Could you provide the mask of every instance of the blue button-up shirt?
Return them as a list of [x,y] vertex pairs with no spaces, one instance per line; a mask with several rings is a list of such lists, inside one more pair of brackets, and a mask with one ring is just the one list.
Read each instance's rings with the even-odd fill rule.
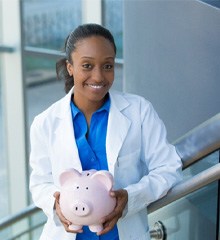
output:
[[[71,101],[71,109],[74,129],[75,137],[76,142],[83,171],[92,169],[101,170],[108,170],[108,166],[106,154],[106,137],[108,118],[109,111],[110,105],[110,99],[108,98],[102,107],[93,114],[91,118],[89,132],[85,117],[83,113],[77,108],[75,104]],[[77,234],[76,240],[119,240],[117,227],[116,226],[109,232],[101,236],[97,236],[96,233],[91,232],[87,226],[83,226],[83,233]]]

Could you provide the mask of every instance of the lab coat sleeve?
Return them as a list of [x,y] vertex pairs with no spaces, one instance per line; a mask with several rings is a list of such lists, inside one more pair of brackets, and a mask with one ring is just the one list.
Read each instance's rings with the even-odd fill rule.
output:
[[182,163],[180,158],[176,152],[175,147],[167,142],[166,130],[164,125],[153,108],[151,104],[147,104],[143,103],[141,111],[142,125],[142,135],[141,158],[142,164],[147,168],[146,173],[141,179],[138,183],[130,185],[125,188],[128,193],[128,202],[126,210],[126,216],[134,214],[142,209],[146,207],[151,203],[166,195],[170,188],[171,188],[178,182],[182,179],[181,168],[182,170]]
[[54,199],[53,194],[60,189],[54,185],[53,180],[51,164],[48,151],[48,139],[47,135],[48,133],[45,127],[43,127],[43,123],[36,117],[31,127],[30,134],[31,149],[30,158],[30,164],[32,171],[30,177],[30,183],[29,185],[33,200],[36,206],[42,209],[47,216],[49,218],[53,219],[56,224],[60,226],[60,221],[59,221],[54,209],[55,197]]

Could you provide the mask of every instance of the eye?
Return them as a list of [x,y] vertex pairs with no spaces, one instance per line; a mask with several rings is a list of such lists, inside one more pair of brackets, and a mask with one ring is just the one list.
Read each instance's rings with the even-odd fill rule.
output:
[[103,68],[106,70],[110,70],[113,69],[114,65],[112,64],[105,64]]
[[75,187],[78,189],[79,189],[79,186]]
[[91,174],[87,173],[87,177],[88,176]]
[[91,69],[92,67],[92,65],[87,63],[83,64],[82,63],[82,67],[85,69]]
[[86,187],[87,190],[90,188]]

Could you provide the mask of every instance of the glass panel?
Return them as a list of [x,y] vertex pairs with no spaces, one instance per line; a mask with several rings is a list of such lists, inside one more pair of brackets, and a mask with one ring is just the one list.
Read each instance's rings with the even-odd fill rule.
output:
[[[43,111],[56,101],[63,97],[65,95],[64,86],[64,82],[56,80],[56,76],[55,65],[56,60],[47,59],[42,57],[26,57],[24,67],[25,65],[26,73],[26,105],[27,129],[26,127],[27,135],[29,136],[30,126],[33,121],[34,117]],[[30,149],[30,146],[28,146],[28,153]],[[35,222],[36,225],[39,222]],[[29,137],[28,141],[29,144]]]
[[39,240],[40,236],[42,232],[43,227],[46,222],[46,218],[45,214],[41,211],[35,214],[30,218],[30,222],[31,228],[32,230],[30,234],[31,234],[31,240]]
[[122,27],[123,11],[123,0],[104,0],[103,3],[103,25],[109,29],[112,33],[115,39],[116,44],[117,48],[117,58],[123,58],[123,45],[122,47],[123,41]]
[[[123,9],[123,0],[104,0],[103,3],[102,13],[103,19],[103,25],[110,30],[114,37],[117,48],[117,58],[122,59],[123,57],[123,38],[122,29]],[[123,63],[117,63],[115,66],[115,79],[114,83],[113,88],[117,90],[123,90]]]
[[[178,239],[199,240],[216,239],[217,218],[218,204],[218,181],[211,184],[181,199],[169,205],[164,207],[149,215],[149,223],[152,227],[156,221],[160,220],[165,226],[167,230],[167,239],[172,240]],[[184,171],[186,178],[188,178],[218,163],[219,161],[219,152],[216,152],[205,158],[200,162],[196,163],[193,167]]]
[[121,91],[123,90],[123,64],[117,64],[116,62],[115,67],[115,76],[114,83],[112,87],[112,88],[116,90]]
[[35,213],[30,217],[20,220],[17,222],[13,224],[13,228],[9,227],[11,226],[5,228],[4,230],[0,230],[0,239],[15,240],[39,240],[40,236],[42,232],[43,225],[44,225],[46,221],[46,217],[44,213],[41,211],[36,213]]
[[70,32],[77,26],[81,23],[81,0],[23,0],[23,20],[24,36],[25,46],[29,46],[36,47],[52,49],[59,49],[63,46],[64,40]]
[[218,187],[216,182],[200,190],[163,208],[159,210],[154,213],[150,214],[149,223],[152,227],[154,223],[159,220],[165,225],[167,231],[167,235],[169,240],[174,240],[178,239],[183,240],[199,240],[216,239],[216,232],[217,192]]
[[190,167],[186,169],[183,171],[184,175],[184,179],[186,179],[191,177],[199,173],[200,172],[205,170],[213,166],[219,162],[219,153],[220,152],[216,151],[205,158],[199,161]]
[[[70,31],[71,31],[81,23],[81,0],[24,0],[22,2],[22,23],[24,35],[24,46],[58,50],[62,49],[66,38]],[[64,95],[64,83],[56,81],[55,59],[48,59],[42,55],[42,57],[34,56],[35,55],[29,56],[24,55],[24,66],[26,90],[27,123],[27,131],[29,131],[30,125],[32,122],[35,115],[45,110],[50,105]]]
[[28,128],[29,128],[35,116],[40,113],[48,107],[53,103],[65,95],[64,88],[64,82],[56,80],[56,76],[55,65],[56,60],[52,60],[41,57],[25,57],[26,79],[26,98],[27,116]]

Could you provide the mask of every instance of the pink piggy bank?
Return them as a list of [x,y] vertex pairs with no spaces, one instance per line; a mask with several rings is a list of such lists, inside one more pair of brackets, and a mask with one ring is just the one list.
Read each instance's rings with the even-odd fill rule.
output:
[[116,199],[110,196],[110,191],[113,185],[113,178],[111,174],[107,171],[102,170],[100,171],[93,170],[89,171],[84,171],[81,173],[74,169],[69,169],[61,174],[60,177],[61,190],[60,193],[60,206],[62,213],[66,219],[72,223],[69,227],[69,229],[74,230],[80,230],[83,225],[87,225],[92,232],[99,232],[104,228],[100,220],[105,216],[106,216],[114,210],[116,203]]

